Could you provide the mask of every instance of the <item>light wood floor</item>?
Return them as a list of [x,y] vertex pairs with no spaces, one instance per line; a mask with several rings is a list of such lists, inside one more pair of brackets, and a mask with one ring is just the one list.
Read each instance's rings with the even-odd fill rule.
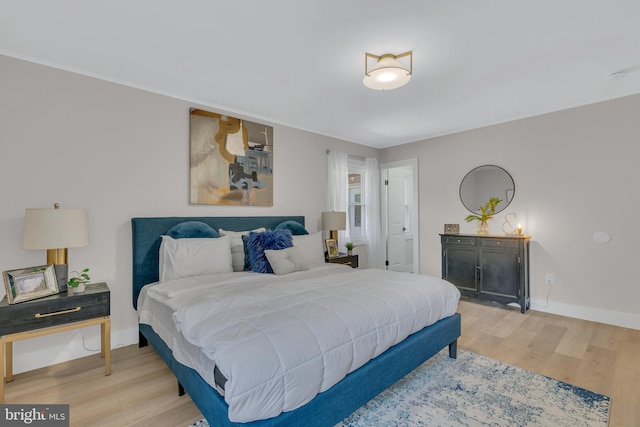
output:
[[[611,326],[532,311],[522,316],[518,309],[503,308],[462,301],[459,310],[462,314],[463,324],[459,347],[612,397],[610,426],[640,426],[640,331]],[[6,387],[6,403],[70,403],[71,426],[126,426],[183,427],[203,417],[187,396],[178,397],[176,381],[164,363],[150,347],[140,349],[134,345],[112,351],[112,375],[105,378],[103,361],[96,355],[17,375]]]

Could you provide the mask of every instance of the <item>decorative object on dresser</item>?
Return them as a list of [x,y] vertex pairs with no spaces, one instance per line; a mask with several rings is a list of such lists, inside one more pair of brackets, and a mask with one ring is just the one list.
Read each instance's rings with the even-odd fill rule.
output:
[[444,234],[458,234],[459,232],[459,224],[445,224],[444,227]]
[[66,293],[61,293],[36,300],[10,306],[4,298],[0,303],[0,361],[4,360],[2,355],[6,354],[6,372],[4,368],[4,363],[0,363],[0,403],[4,403],[4,377],[7,383],[13,381],[13,356],[12,347],[14,341],[95,325],[101,325],[101,355],[105,360],[105,375],[111,375],[110,346],[110,291],[106,283],[96,283],[87,286],[85,293],[74,295]]
[[273,206],[273,127],[218,113],[197,109],[190,110],[190,204],[248,206]]
[[338,230],[346,230],[346,212],[341,212],[331,211],[329,212],[322,212],[321,216],[322,218],[322,226],[323,230],[329,231],[330,235],[330,239],[335,240],[338,246]]
[[500,199],[493,197],[484,204],[486,205],[480,207],[480,215],[474,214],[468,215],[465,219],[466,222],[476,221],[478,222],[477,233],[479,235],[485,235],[489,234],[489,229],[487,221],[492,219],[495,212],[495,208],[501,201]]
[[516,217],[516,213],[510,212],[512,213],[509,213],[505,214],[505,219],[502,225],[502,229],[506,236],[507,235],[521,235],[522,233],[522,226],[519,222],[516,227],[514,227],[509,220],[508,216],[513,216],[514,221]]
[[460,291],[462,295],[480,300],[492,301],[504,304],[515,303],[519,304],[522,314],[530,307],[529,263],[529,248],[530,236],[497,236],[453,235],[441,234],[442,254],[442,278],[454,284]]
[[326,250],[328,259],[329,258],[334,258],[338,256],[339,254],[337,246],[337,241],[333,239],[326,239],[325,242]]
[[347,248],[347,253],[348,255],[352,255],[353,254],[352,252],[355,246],[352,242],[348,242],[345,244],[346,250]]
[[59,293],[53,265],[43,265],[34,267],[12,270],[3,272],[3,276],[8,304],[13,304],[40,298]]
[[87,246],[88,242],[87,217],[85,209],[61,209],[56,202],[53,209],[26,209],[24,218],[23,239],[23,248],[33,250],[47,250],[47,264],[54,264],[59,291],[64,293],[67,289],[68,267],[67,248]]
[[79,272],[75,271],[71,273],[76,275],[68,280],[68,292],[75,293],[80,293],[84,292],[86,288],[86,284],[90,282],[90,277],[88,274],[90,268],[86,268]]
[[342,264],[351,266],[353,268],[358,268],[358,259],[359,259],[358,255],[352,255],[341,253],[336,256],[332,258],[327,257],[325,260],[326,262],[331,263]]
[[513,226],[509,220],[509,216],[512,216],[514,221],[516,217],[516,213],[511,212],[506,214],[505,213],[505,218],[502,224],[502,229],[505,235],[518,234],[517,229],[515,226]]

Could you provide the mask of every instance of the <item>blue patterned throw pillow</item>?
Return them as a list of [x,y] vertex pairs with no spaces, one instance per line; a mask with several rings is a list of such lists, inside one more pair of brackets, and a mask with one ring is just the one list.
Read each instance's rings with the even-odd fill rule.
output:
[[260,273],[273,273],[273,269],[269,263],[264,252],[265,249],[271,249],[275,250],[288,248],[293,246],[292,234],[290,230],[286,229],[279,230],[270,230],[260,233],[252,232],[248,235],[242,236],[248,257],[249,270]]

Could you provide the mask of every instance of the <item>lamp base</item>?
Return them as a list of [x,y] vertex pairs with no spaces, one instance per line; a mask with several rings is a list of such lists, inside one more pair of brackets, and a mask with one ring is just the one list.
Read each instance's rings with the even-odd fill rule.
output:
[[55,264],[54,266],[59,292],[67,292],[68,270],[68,264]]

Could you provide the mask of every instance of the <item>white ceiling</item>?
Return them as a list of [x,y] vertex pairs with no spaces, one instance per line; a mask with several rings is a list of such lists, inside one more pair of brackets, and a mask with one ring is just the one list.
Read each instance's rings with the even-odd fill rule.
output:
[[[640,93],[640,0],[483,0],[261,0],[94,0],[0,0],[0,53],[188,100],[255,119],[278,123],[353,142],[381,148],[633,94]],[[365,52],[398,54],[413,49],[413,77],[405,87],[387,92],[374,91],[362,85]],[[608,80],[606,76],[620,70],[629,71],[624,79]]]

